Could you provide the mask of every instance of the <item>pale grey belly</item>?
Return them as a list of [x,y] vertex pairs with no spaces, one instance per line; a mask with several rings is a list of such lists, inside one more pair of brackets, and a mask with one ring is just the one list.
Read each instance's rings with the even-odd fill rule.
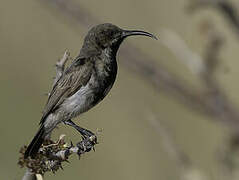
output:
[[94,89],[91,87],[89,87],[89,82],[86,86],[82,87],[73,95],[65,100],[66,101],[62,104],[62,108],[64,108],[64,111],[68,114],[69,118],[73,118],[77,116],[82,113],[86,112],[87,111],[94,106],[95,94]]
[[50,133],[60,122],[68,120],[73,118],[87,111],[94,106],[95,93],[93,89],[89,87],[89,84],[86,84],[88,85],[82,87],[73,95],[66,99],[58,109],[53,113],[49,114],[44,123],[46,134]]

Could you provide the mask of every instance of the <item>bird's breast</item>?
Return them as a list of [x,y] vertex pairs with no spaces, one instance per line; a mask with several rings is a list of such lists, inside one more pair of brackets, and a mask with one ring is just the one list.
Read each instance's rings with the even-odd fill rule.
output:
[[110,67],[108,66],[102,69],[99,69],[99,67],[94,68],[90,79],[86,85],[81,87],[78,91],[66,100],[63,105],[68,113],[71,114],[72,118],[77,116],[78,115],[87,111],[104,99],[104,98],[108,93],[112,87],[114,83],[116,77],[117,69],[117,64]]
[[93,75],[92,80],[90,84],[93,88],[95,92],[95,99],[96,103],[104,98],[108,93],[112,87],[115,81],[117,73],[117,65],[116,61],[108,64],[102,63],[95,64],[94,73],[93,71],[92,77]]

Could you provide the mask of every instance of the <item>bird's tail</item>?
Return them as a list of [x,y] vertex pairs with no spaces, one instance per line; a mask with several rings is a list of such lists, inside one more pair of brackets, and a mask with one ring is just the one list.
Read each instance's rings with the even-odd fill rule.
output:
[[44,125],[41,125],[37,133],[31,142],[28,146],[26,152],[25,150],[24,158],[26,158],[30,156],[30,157],[34,158],[42,144],[43,143],[45,134]]

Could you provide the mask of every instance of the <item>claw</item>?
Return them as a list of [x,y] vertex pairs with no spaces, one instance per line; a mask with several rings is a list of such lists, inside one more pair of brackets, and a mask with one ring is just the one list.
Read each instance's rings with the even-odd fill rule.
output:
[[73,147],[74,146],[72,140],[70,146],[71,147]]

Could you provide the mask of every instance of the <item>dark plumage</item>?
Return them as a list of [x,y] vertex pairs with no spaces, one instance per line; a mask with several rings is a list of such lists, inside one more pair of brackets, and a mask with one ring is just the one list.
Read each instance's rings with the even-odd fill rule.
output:
[[25,159],[29,156],[34,157],[41,145],[43,141],[59,123],[63,122],[76,128],[84,136],[88,136],[93,133],[77,126],[70,120],[78,115],[87,111],[101,101],[107,94],[113,85],[116,77],[117,71],[116,53],[120,45],[125,38],[132,35],[142,35],[156,38],[152,34],[142,31],[129,31],[123,30],[114,25],[108,23],[106,24],[101,24],[92,28],[87,35],[79,55],[73,61],[69,67],[67,67],[60,79],[56,83],[52,89],[43,112],[43,115],[40,122],[41,126],[38,132],[28,147],[25,153]]

